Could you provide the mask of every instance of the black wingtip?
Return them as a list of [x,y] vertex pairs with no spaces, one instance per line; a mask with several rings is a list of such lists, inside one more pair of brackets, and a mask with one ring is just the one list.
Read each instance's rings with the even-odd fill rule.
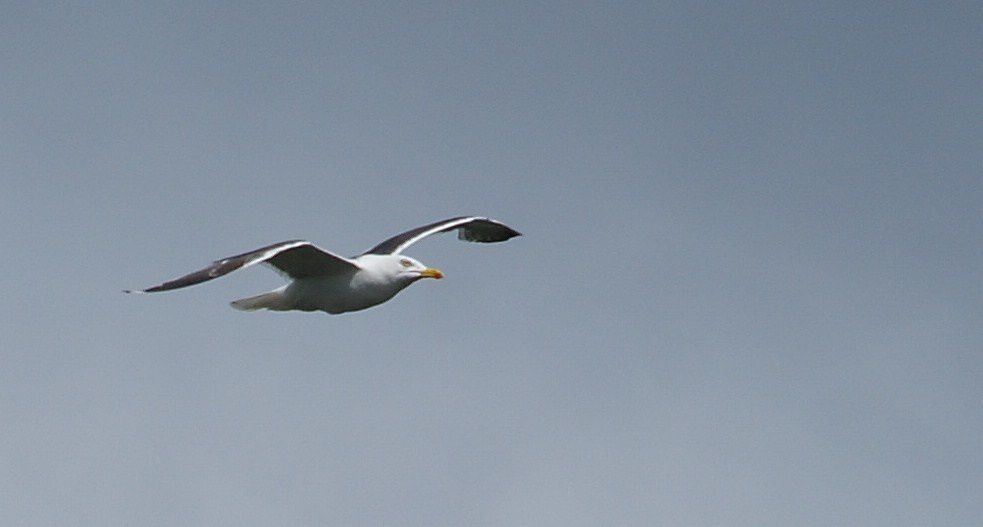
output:
[[504,225],[501,225],[507,230],[500,240],[494,240],[497,241],[506,241],[515,237],[523,236],[523,233]]

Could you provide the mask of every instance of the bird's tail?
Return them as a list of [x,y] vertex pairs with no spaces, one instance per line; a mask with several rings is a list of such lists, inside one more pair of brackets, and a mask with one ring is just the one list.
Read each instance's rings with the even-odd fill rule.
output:
[[254,296],[233,301],[229,304],[234,308],[243,311],[252,311],[262,309],[282,310],[284,301],[283,292],[279,290],[269,292]]

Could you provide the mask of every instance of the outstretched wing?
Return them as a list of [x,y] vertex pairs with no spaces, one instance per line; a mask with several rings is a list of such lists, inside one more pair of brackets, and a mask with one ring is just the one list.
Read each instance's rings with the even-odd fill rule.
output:
[[320,276],[327,276],[352,273],[360,269],[355,262],[322,250],[307,241],[295,240],[275,244],[252,251],[216,261],[205,268],[165,283],[139,291],[125,291],[129,292],[158,292],[186,287],[217,278],[233,271],[259,263],[264,263],[293,279]]
[[466,241],[488,243],[505,241],[513,237],[522,235],[519,232],[497,221],[488,218],[472,216],[463,216],[437,222],[413,229],[394,236],[382,242],[363,254],[398,254],[414,243],[432,234],[459,229],[458,238]]

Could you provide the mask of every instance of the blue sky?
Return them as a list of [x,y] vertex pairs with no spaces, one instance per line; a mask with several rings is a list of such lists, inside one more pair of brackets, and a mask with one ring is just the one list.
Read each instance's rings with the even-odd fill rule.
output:
[[[0,307],[0,523],[7,525],[828,525],[971,524],[981,516],[983,410],[983,167],[982,9],[974,3],[690,4],[623,3],[615,7],[566,3],[394,4],[239,3],[95,4],[6,4],[0,26],[0,241],[6,252]],[[446,280],[421,282],[380,307],[347,315],[235,312],[226,302],[280,285],[278,275],[257,267],[190,289],[154,296],[123,296],[121,289],[156,284],[219,258],[286,239],[302,238],[351,256],[402,230],[460,213],[500,218],[526,235],[501,245],[464,244],[447,235],[416,244],[408,254],[445,271]]]

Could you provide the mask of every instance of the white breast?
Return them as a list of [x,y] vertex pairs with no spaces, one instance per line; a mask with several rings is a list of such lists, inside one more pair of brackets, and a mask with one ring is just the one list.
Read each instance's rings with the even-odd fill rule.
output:
[[299,279],[290,284],[284,293],[293,309],[309,311],[319,310],[334,314],[365,309],[389,300],[402,289],[407,286],[409,282],[395,280],[391,273],[387,272],[386,262],[370,258],[365,262],[359,262],[363,268],[352,276],[338,277],[320,277]]

